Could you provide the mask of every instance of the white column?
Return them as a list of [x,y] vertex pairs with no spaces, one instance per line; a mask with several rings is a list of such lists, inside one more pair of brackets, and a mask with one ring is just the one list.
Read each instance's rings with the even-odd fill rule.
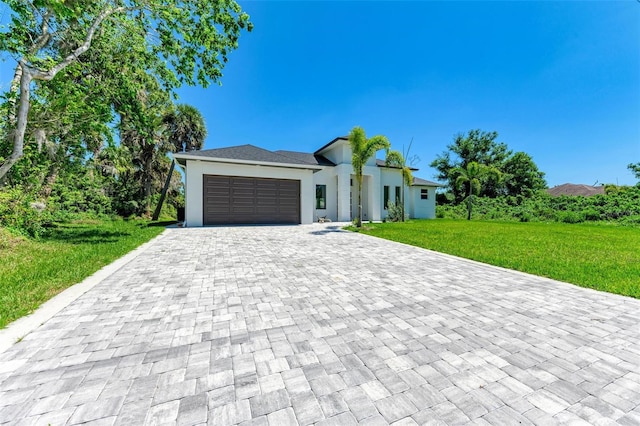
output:
[[336,165],[338,181],[337,188],[338,210],[338,221],[349,222],[353,219],[350,216],[350,177],[351,165]]
[[369,185],[368,189],[369,195],[368,199],[369,201],[369,216],[372,221],[381,221],[381,207],[382,203],[381,198],[381,190],[382,192],[380,171],[377,167],[374,171],[373,169],[369,181]]

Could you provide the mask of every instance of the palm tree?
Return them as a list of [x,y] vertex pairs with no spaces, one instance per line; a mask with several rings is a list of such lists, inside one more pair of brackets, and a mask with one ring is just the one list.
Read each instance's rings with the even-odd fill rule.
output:
[[413,182],[413,178],[412,173],[410,167],[406,165],[406,160],[402,153],[394,150],[387,151],[387,153],[385,162],[388,167],[393,167],[401,169],[403,186],[401,196],[401,201],[402,220],[404,223],[405,217],[405,199],[404,194],[405,190],[404,186],[411,186]]
[[169,142],[176,148],[172,152],[179,152],[196,150],[200,150],[204,144],[207,134],[206,126],[203,118],[199,110],[191,105],[183,104],[179,104],[176,108],[171,110],[164,115],[163,120],[165,127],[165,133]]
[[[200,150],[203,146],[207,135],[207,131],[204,119],[199,110],[191,105],[183,104],[179,104],[176,108],[168,111],[163,117],[162,121],[165,127],[164,133],[168,142],[173,148],[172,152],[178,152]],[[171,179],[175,164],[175,160],[172,160],[166,181],[161,193],[160,199],[152,216],[152,220],[157,220],[159,216]]]
[[466,185],[466,198],[468,215],[467,216],[467,220],[471,220],[473,201],[474,195],[480,192],[481,187],[484,182],[491,178],[500,179],[500,173],[496,168],[477,163],[478,162],[469,162],[465,168],[461,167],[457,167],[454,171],[457,176],[455,183],[456,187]]
[[383,149],[387,150],[391,147],[387,138],[381,135],[377,135],[367,139],[364,131],[361,127],[357,126],[351,130],[348,138],[352,152],[352,163],[358,186],[358,214],[356,220],[356,226],[361,228],[362,222],[362,196],[363,168],[367,161],[378,151]]

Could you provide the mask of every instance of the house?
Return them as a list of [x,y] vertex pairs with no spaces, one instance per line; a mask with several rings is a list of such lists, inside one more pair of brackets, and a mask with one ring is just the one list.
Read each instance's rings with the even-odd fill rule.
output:
[[[356,180],[351,162],[352,155],[347,137],[337,137],[313,153],[286,151],[271,151],[251,145],[244,145],[174,154],[176,161],[185,170],[185,225],[189,227],[220,224],[306,224],[325,218],[334,221],[351,221],[357,214],[358,193]],[[401,197],[403,189],[401,172],[399,168],[386,167],[384,160],[371,158],[363,169],[363,193],[362,198],[363,220],[380,221],[388,216],[387,206]],[[415,177],[412,186],[404,188],[406,211],[411,218],[435,218],[435,191],[439,184]]]
[[563,196],[561,195],[570,196],[583,196],[587,197],[589,196],[605,194],[604,185],[598,187],[582,184],[576,184],[567,183],[560,185],[556,186],[547,190],[547,193],[554,197]]

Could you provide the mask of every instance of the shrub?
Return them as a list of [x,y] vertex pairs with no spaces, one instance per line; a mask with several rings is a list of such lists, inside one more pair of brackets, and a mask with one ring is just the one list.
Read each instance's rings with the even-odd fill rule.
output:
[[572,211],[558,211],[557,214],[557,221],[565,223],[577,223],[584,222],[585,219],[584,214]]
[[8,228],[25,235],[33,237],[41,237],[46,231],[46,226],[52,222],[51,214],[49,210],[45,208],[41,208],[44,204],[34,199],[17,187],[11,187],[0,190],[0,226]]
[[585,209],[582,213],[586,221],[596,221],[600,220],[601,216],[599,212],[594,208],[587,208],[589,209]]
[[388,209],[387,207],[388,213],[387,220],[391,222],[397,222],[402,221],[402,216],[403,214],[401,205],[397,205],[391,202],[388,203]]

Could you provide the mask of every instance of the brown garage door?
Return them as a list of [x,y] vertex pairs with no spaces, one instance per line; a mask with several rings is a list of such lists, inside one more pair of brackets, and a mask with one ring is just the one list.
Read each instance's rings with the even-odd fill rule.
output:
[[300,224],[300,181],[294,180],[241,177],[210,175],[203,175],[203,225],[224,224]]

